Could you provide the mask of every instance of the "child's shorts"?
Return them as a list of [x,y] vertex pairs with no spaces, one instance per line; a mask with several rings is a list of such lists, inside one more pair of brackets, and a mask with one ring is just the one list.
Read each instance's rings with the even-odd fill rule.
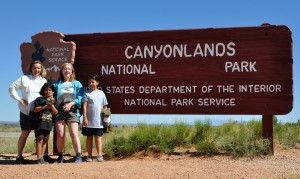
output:
[[103,128],[94,128],[82,127],[82,134],[85,136],[95,136],[93,135],[98,136],[102,136],[103,134]]
[[48,140],[50,136],[50,131],[45,130],[41,129],[35,129],[35,135],[36,141],[41,140]]

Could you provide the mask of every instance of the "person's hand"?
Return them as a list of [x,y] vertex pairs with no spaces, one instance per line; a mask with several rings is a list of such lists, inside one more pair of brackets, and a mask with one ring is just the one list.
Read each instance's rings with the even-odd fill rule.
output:
[[50,105],[46,105],[42,108],[45,109],[51,109]]
[[53,104],[55,103],[55,99],[53,98],[54,97],[50,98],[50,103]]
[[70,111],[72,106],[73,106],[74,103],[70,102],[71,103],[66,103],[63,107],[64,112],[69,112]]
[[84,127],[88,126],[88,120],[89,119],[85,118],[83,120],[83,125]]
[[19,103],[24,106],[28,105],[28,104],[27,100],[22,99],[18,101],[20,102]]
[[55,103],[55,100],[53,96],[53,93],[51,94],[50,95],[47,99],[49,102],[50,103],[49,106]]

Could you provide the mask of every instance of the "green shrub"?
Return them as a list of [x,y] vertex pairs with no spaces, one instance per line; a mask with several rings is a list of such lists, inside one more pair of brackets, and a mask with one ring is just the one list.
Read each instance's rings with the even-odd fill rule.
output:
[[195,130],[196,131],[192,134],[191,141],[192,144],[196,144],[200,142],[208,140],[209,136],[211,135],[212,129],[211,124],[209,120],[208,120],[203,123],[200,121],[196,121],[194,126]]
[[135,131],[136,127],[126,126],[122,126],[120,127],[114,127],[113,132],[105,134],[104,133],[103,140],[103,152],[110,158],[117,157],[128,156],[132,154],[136,151],[137,151],[137,147],[134,141],[131,141],[128,139],[131,134]]
[[137,151],[137,147],[135,142],[129,140],[123,137],[118,137],[120,138],[114,138],[112,141],[110,150],[112,150],[112,152],[108,152],[114,154],[112,155],[118,157],[129,156],[135,152]]
[[257,121],[251,121],[246,123],[244,122],[239,123],[231,122],[226,124],[220,127],[220,131],[219,135],[221,139],[222,143],[221,145],[222,150],[231,154],[235,156],[248,156],[261,155],[266,154],[271,152],[268,150],[270,146],[268,140],[262,139],[261,133],[259,127],[256,126],[260,126],[259,125]]
[[152,126],[143,124],[139,124],[132,133],[129,137],[129,141],[130,140],[135,143],[138,148],[137,150],[147,150],[148,147],[152,145],[156,145],[158,142],[159,138],[158,134],[160,129],[160,126]]
[[[209,119],[203,122],[197,120],[192,127],[181,122],[177,122],[173,125],[147,125],[141,123],[136,126],[128,126],[114,127],[113,132],[109,133],[103,135],[103,151],[109,158],[129,156],[139,151],[152,152],[158,152],[170,154],[174,152],[177,147],[184,148],[195,147],[198,154],[208,154],[225,153],[234,156],[254,156],[270,154],[270,145],[269,140],[262,138],[262,121],[253,120],[246,122],[229,121],[220,126],[212,127]],[[278,142],[284,145],[286,148],[297,147],[300,142],[300,120],[296,123],[287,123],[283,124],[274,117],[274,143]],[[0,153],[17,153],[17,147],[18,137],[0,138],[1,146]],[[30,134],[24,149],[24,153],[30,152],[35,153],[35,148],[34,135]],[[65,153],[74,154],[74,151],[68,130],[66,134]],[[86,137],[80,136],[83,153],[86,149]],[[53,130],[49,142],[49,154],[53,147]]]
[[285,148],[289,148],[296,147],[300,142],[300,123],[287,123],[283,124],[279,122],[277,122],[274,127],[274,137],[278,142],[283,144]]
[[175,134],[174,141],[175,145],[178,146],[182,146],[187,147],[192,143],[189,140],[189,136],[191,135],[191,131],[192,127],[185,124],[186,123],[180,122],[176,122],[174,126],[172,128],[174,131],[174,136]]

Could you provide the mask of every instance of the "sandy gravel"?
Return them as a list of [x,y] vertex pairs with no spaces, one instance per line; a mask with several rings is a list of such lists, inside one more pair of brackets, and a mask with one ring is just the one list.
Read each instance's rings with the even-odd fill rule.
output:
[[15,155],[0,155],[0,178],[87,178],[172,178],[257,178],[300,178],[300,149],[296,149],[284,150],[275,148],[274,156],[269,156],[252,158],[241,158],[235,159],[230,156],[219,155],[211,156],[200,156],[196,157],[191,155],[172,155],[148,156],[142,157],[141,154],[131,158],[109,160],[102,163],[94,161],[90,163],[84,162],[80,164],[73,163],[73,158],[68,156],[65,158],[69,159],[63,164],[58,164],[40,165],[34,164],[35,155],[25,154],[25,158],[30,160],[31,164],[23,165],[14,165]]

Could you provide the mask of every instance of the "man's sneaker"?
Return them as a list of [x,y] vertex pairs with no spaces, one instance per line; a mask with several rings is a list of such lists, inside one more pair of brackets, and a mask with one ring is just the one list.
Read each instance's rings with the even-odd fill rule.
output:
[[44,161],[44,159],[42,157],[37,159],[37,164],[50,164],[48,162]]
[[47,154],[43,156],[44,160],[45,161],[49,163],[54,163],[56,160],[52,158],[48,155]]
[[104,161],[103,156],[97,156],[97,161],[100,162],[104,162],[105,160]]
[[63,163],[64,159],[63,156],[59,156],[55,162],[56,163]]
[[24,156],[20,156],[16,158],[16,164],[28,164],[28,160],[26,160],[22,157]]
[[76,163],[82,163],[82,157],[76,157],[75,162]]
[[92,156],[88,156],[86,160],[86,162],[92,162],[93,161]]

